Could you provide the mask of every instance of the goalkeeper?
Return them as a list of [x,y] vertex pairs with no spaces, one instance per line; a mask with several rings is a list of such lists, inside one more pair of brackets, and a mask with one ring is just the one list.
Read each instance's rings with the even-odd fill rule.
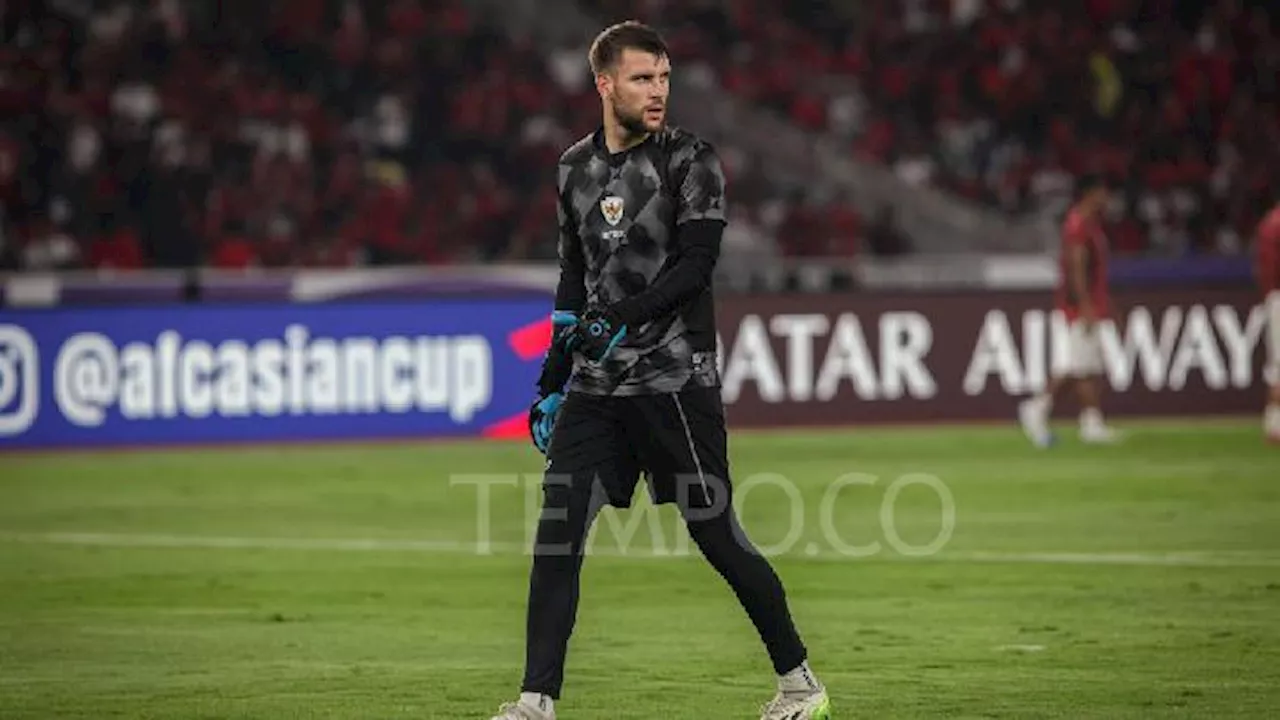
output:
[[533,442],[547,455],[542,514],[537,528],[527,610],[526,664],[520,700],[503,706],[496,720],[553,720],[562,685],[568,643],[575,622],[584,540],[601,506],[629,507],[642,473],[655,504],[676,503],[697,546],[732,589],[765,645],[777,675],[777,693],[764,709],[764,720],[813,720],[829,718],[829,697],[806,663],[806,650],[790,615],[784,589],[769,562],[749,542],[734,515],[718,369],[712,279],[726,218],[725,179],[714,148],[693,134],[664,124],[671,66],[662,37],[648,27],[631,21],[606,29],[593,43],[589,57],[603,105],[603,126],[565,151],[558,164],[560,274],[553,316],[554,340],[539,381],[539,398],[529,413]]

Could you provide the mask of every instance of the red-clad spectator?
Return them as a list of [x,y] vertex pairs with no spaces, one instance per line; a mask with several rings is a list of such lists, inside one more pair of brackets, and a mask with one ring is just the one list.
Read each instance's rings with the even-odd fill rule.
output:
[[89,267],[100,270],[135,270],[143,268],[145,263],[140,241],[137,232],[127,224],[111,223],[91,241],[88,256]]
[[829,239],[827,253],[832,256],[853,257],[857,255],[861,240],[862,226],[861,216],[855,211],[850,203],[836,201],[830,204],[826,210],[829,228]]
[[320,234],[317,239],[303,246],[296,260],[298,264],[306,267],[323,268],[339,268],[352,267],[360,265],[361,255],[360,249],[352,246],[339,236]]
[[408,254],[405,229],[410,200],[407,188],[401,183],[399,178],[386,178],[366,192],[360,211],[365,243],[375,264],[395,264]]
[[369,39],[365,19],[358,2],[344,2],[342,8],[340,23],[331,40],[330,46],[333,59],[342,68],[348,71],[354,70],[363,60],[368,49]]
[[17,207],[19,201],[21,170],[23,163],[23,145],[15,138],[0,128],[0,207]]
[[463,35],[471,26],[471,18],[466,7],[459,2],[445,2],[434,5],[436,12],[432,19],[432,25],[437,31],[446,36],[456,36]]
[[325,17],[325,0],[277,0],[271,4],[273,13],[271,30],[274,37],[290,46],[295,46],[301,43],[313,42],[320,37]]
[[210,263],[213,268],[242,270],[255,267],[259,264],[256,250],[253,245],[243,233],[230,232],[220,238],[216,243],[210,256]]
[[267,218],[264,231],[258,245],[258,259],[263,267],[278,268],[287,267],[295,264],[298,248],[297,228],[292,218],[282,214],[277,214]]
[[800,93],[795,96],[791,108],[791,116],[794,122],[800,127],[812,131],[820,131],[826,127],[826,104],[821,97],[808,93]]
[[414,0],[393,0],[387,12],[387,20],[388,28],[400,39],[406,41],[417,41],[427,32],[429,25],[429,17],[421,2]]

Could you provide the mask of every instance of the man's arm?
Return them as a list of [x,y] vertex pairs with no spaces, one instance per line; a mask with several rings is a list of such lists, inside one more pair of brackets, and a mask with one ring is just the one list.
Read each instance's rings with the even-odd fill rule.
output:
[[1077,303],[1082,317],[1090,323],[1097,318],[1094,317],[1093,299],[1089,292],[1088,275],[1088,251],[1083,243],[1074,243],[1068,246],[1069,270],[1069,276],[1068,281],[1077,299]]
[[585,277],[585,262],[575,220],[566,203],[564,195],[568,169],[562,166],[558,170],[557,192],[558,254],[560,271],[552,320],[552,342],[543,363],[537,386],[543,396],[560,392],[572,373],[573,357],[565,341],[583,312],[586,300]]
[[555,310],[580,314],[584,308],[586,300],[585,277],[585,261],[576,223],[565,196],[569,168],[561,166],[558,171],[557,192],[558,252],[560,275],[556,293]]
[[684,166],[677,194],[675,252],[672,265],[645,291],[615,303],[608,311],[622,325],[636,327],[669,313],[699,294],[710,284],[717,261],[726,220],[725,178],[718,156],[709,144],[700,142],[690,148],[689,158]]
[[695,220],[680,226],[677,232],[678,254],[673,265],[643,292],[615,303],[609,310],[621,325],[636,327],[669,313],[700,293],[710,283],[718,258],[724,223],[716,220]]
[[1280,243],[1276,243],[1276,230],[1264,222],[1258,229],[1255,240],[1255,278],[1260,290],[1267,292],[1275,288],[1278,280],[1276,276],[1277,268],[1277,260],[1276,253],[1280,251]]
[[1266,249],[1264,246],[1266,239],[1260,227],[1254,236],[1253,273],[1256,286],[1259,290],[1265,291],[1267,286],[1266,281],[1267,280],[1264,265],[1266,258]]

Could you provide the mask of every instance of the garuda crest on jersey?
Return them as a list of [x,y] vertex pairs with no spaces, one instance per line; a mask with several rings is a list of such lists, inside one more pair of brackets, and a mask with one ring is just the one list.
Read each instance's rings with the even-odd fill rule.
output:
[[600,207],[603,217],[611,226],[615,226],[621,221],[624,211],[624,200],[620,197],[612,195],[604,197],[600,202]]

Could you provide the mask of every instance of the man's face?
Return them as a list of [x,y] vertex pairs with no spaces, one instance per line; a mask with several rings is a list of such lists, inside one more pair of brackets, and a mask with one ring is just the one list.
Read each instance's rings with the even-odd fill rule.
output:
[[1101,186],[1094,189],[1090,194],[1091,207],[1097,212],[1100,213],[1104,211],[1110,199],[1109,189],[1105,186]]
[[597,86],[605,100],[610,103],[620,125],[632,134],[655,133],[665,124],[671,68],[669,58],[629,48],[624,51],[613,69],[602,74],[597,79]]

